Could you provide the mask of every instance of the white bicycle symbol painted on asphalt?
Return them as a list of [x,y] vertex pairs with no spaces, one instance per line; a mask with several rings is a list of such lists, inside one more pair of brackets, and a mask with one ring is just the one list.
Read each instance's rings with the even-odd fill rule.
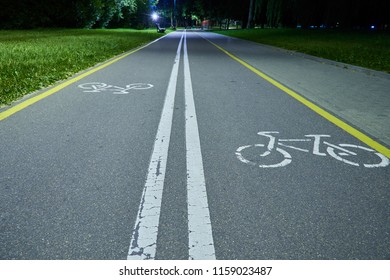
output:
[[111,92],[114,94],[129,94],[131,89],[132,90],[143,90],[152,88],[153,86],[152,84],[144,83],[135,83],[129,84],[124,87],[121,87],[98,82],[90,82],[92,83],[87,83],[79,85],[77,86],[82,89],[83,89],[83,92],[89,92],[93,93],[102,92]]
[[[273,168],[286,166],[292,162],[292,156],[284,149],[276,146],[280,146],[308,153],[311,150],[293,146],[289,143],[300,142],[309,142],[313,141],[312,150],[312,154],[319,156],[325,156],[329,155],[334,158],[347,164],[354,166],[363,166],[367,168],[384,167],[388,166],[390,162],[388,158],[372,149],[352,144],[341,144],[335,145],[323,140],[323,138],[327,138],[331,135],[313,134],[304,136],[308,138],[300,139],[278,139],[272,134],[278,134],[279,132],[272,131],[270,132],[263,131],[256,134],[269,138],[268,139],[268,144],[258,144],[242,146],[236,150],[236,155],[239,160],[244,163],[262,168]],[[326,153],[320,151],[321,145],[322,144],[326,146]],[[270,160],[278,161],[277,163],[269,164],[264,163]],[[366,156],[363,161],[360,156],[358,155],[365,152]]]

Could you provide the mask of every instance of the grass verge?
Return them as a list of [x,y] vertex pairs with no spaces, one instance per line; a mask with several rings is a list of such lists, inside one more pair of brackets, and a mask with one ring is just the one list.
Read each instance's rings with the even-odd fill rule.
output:
[[60,80],[66,79],[78,72],[95,65],[110,58],[147,43],[164,35],[157,33],[155,29],[142,31],[121,29],[117,30],[71,30],[46,29],[42,30],[14,31],[0,31],[0,106],[7,104],[29,93],[49,86]]
[[271,45],[320,57],[336,61],[390,73],[390,32],[384,32],[376,31],[368,32],[330,30],[282,29],[253,29],[249,30],[239,30],[215,31],[215,32],[226,35],[265,44]]

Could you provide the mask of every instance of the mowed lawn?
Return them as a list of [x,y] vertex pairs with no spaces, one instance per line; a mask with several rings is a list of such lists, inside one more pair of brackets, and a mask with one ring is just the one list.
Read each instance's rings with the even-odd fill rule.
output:
[[0,30],[0,105],[8,104],[27,94],[51,85],[56,82],[70,77],[76,73],[93,66],[108,59],[156,39],[163,35],[157,33],[155,29],[142,31],[132,30],[89,30],[67,29],[61,30],[55,29],[27,30],[23,31],[11,30]]
[[363,31],[352,31],[328,29],[253,29],[251,30],[239,30],[217,31],[216,32],[227,35],[260,43],[271,45],[320,57],[336,61],[363,67],[390,73],[390,31],[369,30]]

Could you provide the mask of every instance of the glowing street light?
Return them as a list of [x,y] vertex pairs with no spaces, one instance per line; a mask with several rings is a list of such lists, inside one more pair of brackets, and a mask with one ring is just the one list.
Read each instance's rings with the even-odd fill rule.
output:
[[158,14],[155,12],[151,15],[151,16],[153,20],[153,21],[157,21],[159,18]]

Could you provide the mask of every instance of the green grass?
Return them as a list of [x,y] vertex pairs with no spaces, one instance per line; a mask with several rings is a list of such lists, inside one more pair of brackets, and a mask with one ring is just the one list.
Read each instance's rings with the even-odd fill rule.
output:
[[279,47],[304,53],[328,59],[390,73],[390,33],[376,31],[370,32],[345,31],[335,30],[315,30],[293,29],[254,29],[250,30],[241,30],[215,31],[219,33],[248,40]]
[[12,31],[0,31],[0,105],[9,104],[13,101],[27,94],[46,87],[71,76],[78,72],[110,58],[151,41],[161,36],[153,29],[143,31],[129,30],[70,30],[46,29],[44,30]]

